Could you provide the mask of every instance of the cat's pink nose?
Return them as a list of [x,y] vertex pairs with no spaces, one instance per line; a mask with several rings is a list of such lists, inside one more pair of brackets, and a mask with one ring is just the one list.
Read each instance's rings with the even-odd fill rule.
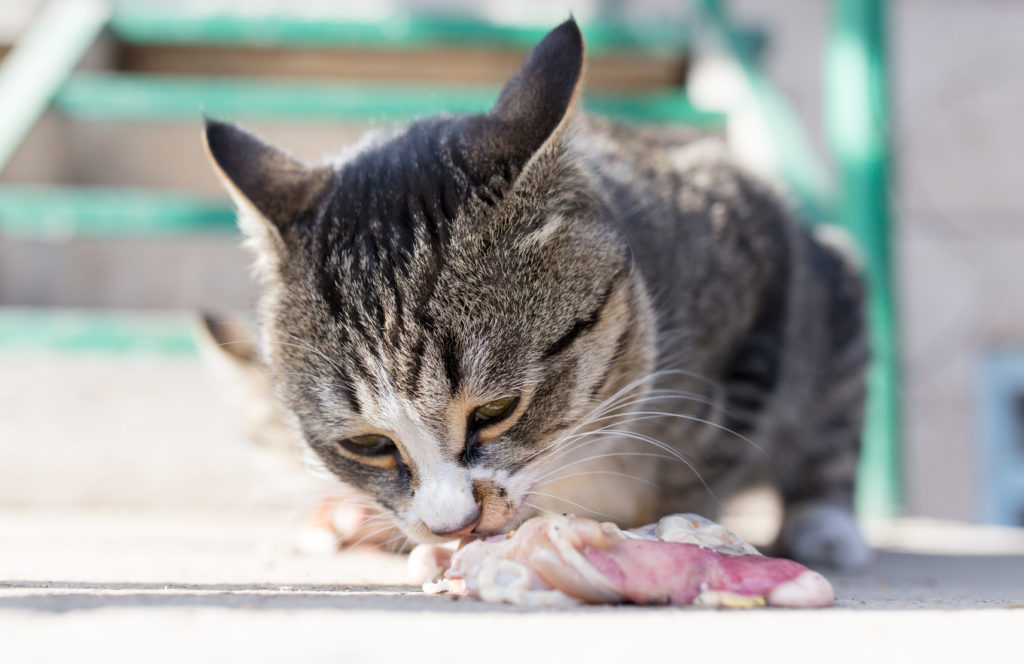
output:
[[470,534],[479,523],[482,517],[482,511],[478,506],[463,524],[449,531],[440,531],[431,529],[431,532],[436,536],[448,538],[459,538]]

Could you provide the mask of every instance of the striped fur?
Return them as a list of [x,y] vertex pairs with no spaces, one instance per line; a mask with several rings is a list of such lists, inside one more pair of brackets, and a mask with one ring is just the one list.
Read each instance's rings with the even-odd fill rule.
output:
[[[683,130],[629,128],[573,112],[584,54],[578,31],[571,21],[553,31],[534,51],[488,115],[433,118],[369,139],[343,159],[316,167],[302,164],[231,125],[208,124],[209,150],[232,190],[261,267],[263,351],[277,390],[302,436],[332,472],[388,508],[413,539],[435,541],[471,526],[481,533],[505,532],[538,509],[592,513],[634,526],[670,511],[714,512],[716,500],[760,468],[771,472],[792,514],[781,544],[797,555],[839,565],[857,565],[868,555],[849,516],[864,397],[865,341],[860,280],[853,266],[798,225],[771,191],[732,163],[713,141]],[[493,427],[471,432],[470,415],[481,403],[517,396],[514,411]],[[370,433],[394,440],[393,453],[361,458],[338,442]],[[821,507],[844,527],[823,528]],[[267,181],[275,182],[273,202],[266,201]]]

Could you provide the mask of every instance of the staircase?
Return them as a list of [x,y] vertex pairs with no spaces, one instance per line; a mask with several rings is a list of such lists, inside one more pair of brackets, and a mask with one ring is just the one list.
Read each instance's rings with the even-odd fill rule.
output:
[[[192,320],[197,309],[247,309],[253,300],[245,255],[239,250],[231,207],[206,161],[199,138],[203,115],[240,122],[312,161],[340,150],[367,129],[443,112],[475,112],[487,109],[527,51],[557,21],[534,24],[405,12],[373,17],[214,12],[186,3],[104,2],[100,0],[56,0],[43,6],[0,64],[0,296],[0,349],[146,349],[189,353]],[[724,114],[695,109],[686,93],[690,33],[684,23],[629,23],[612,14],[578,18],[588,42],[585,108],[631,121],[691,124],[715,131],[724,128]]]

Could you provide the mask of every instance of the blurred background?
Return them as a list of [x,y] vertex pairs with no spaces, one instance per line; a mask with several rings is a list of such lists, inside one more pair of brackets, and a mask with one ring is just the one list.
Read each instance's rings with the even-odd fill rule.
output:
[[230,207],[200,145],[202,115],[238,121],[308,160],[336,153],[366,130],[445,110],[462,112],[486,109],[528,48],[572,11],[589,42],[585,106],[626,121],[689,124],[723,135],[746,163],[777,183],[810,222],[846,226],[861,244],[872,290],[872,332],[877,352],[858,503],[863,515],[928,517],[1010,525],[1024,525],[1024,305],[1024,191],[1019,160],[1024,151],[1024,3],[1007,0],[698,0],[434,1],[212,0],[167,3],[154,0],[4,0],[0,5],[0,464],[0,510],[82,509],[292,513],[325,485],[251,446],[227,385],[197,349],[198,311],[249,312],[255,293]]

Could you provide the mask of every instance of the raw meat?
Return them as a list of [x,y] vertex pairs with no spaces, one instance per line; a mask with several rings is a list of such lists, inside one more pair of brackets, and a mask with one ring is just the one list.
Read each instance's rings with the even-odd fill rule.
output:
[[821,607],[834,604],[833,588],[823,576],[789,560],[764,557],[724,527],[694,514],[668,515],[655,524],[624,532],[612,524],[557,514],[528,520],[515,532],[470,542],[453,554],[434,547],[414,552],[413,562],[425,570],[442,568],[451,556],[444,575],[423,585],[426,592],[447,592],[466,595],[489,601],[531,606],[546,606],[585,603],[616,603],[694,605],[742,608],[758,606]]

